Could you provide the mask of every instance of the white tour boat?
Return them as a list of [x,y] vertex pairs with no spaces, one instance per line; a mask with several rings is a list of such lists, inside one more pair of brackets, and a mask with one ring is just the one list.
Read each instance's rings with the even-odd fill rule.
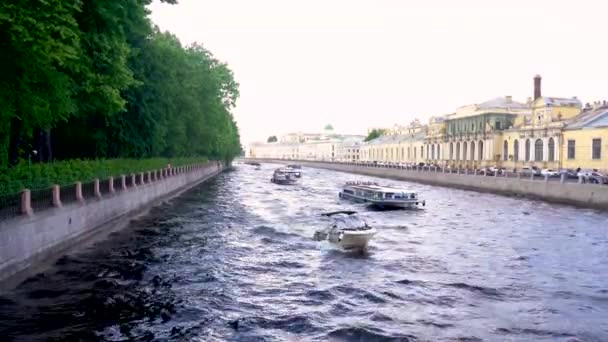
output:
[[301,178],[302,174],[301,169],[302,168],[297,165],[289,165],[282,170],[284,170],[292,174],[297,178]]
[[290,172],[290,171],[283,168],[280,168],[275,170],[271,179],[271,182],[278,184],[285,185],[292,185],[297,183],[297,178],[294,173]]
[[333,223],[324,229],[315,232],[313,239],[317,241],[322,241],[326,240],[346,250],[365,250],[369,242],[377,232],[375,228],[368,226],[366,222],[359,218],[354,211],[339,211],[321,214],[335,219]]
[[339,193],[339,197],[359,202],[369,203],[380,208],[414,208],[420,205],[425,206],[426,202],[418,197],[418,194],[414,192],[386,186],[381,186],[373,182],[347,182]]

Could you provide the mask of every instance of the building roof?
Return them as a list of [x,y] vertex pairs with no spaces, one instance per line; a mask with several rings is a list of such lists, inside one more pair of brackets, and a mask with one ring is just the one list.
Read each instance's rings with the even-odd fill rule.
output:
[[582,105],[581,101],[576,98],[549,97],[544,96],[539,99],[542,99],[546,106],[551,106],[572,107],[581,107]]
[[416,140],[422,140],[425,136],[425,132],[420,131],[415,133],[410,134],[390,135],[381,136],[375,139],[369,141],[364,144],[371,145],[378,145],[385,144],[398,143],[403,141]]
[[511,96],[506,96],[504,97],[497,97],[486,101],[479,104],[475,104],[463,106],[457,109],[457,112],[446,116],[447,121],[448,120],[458,119],[466,117],[470,117],[489,113],[494,111],[502,113],[514,114],[518,114],[525,110],[530,109],[526,104],[512,100]]
[[585,111],[578,115],[568,122],[566,124],[566,129],[594,128],[603,127],[608,127],[608,105],[607,105]]

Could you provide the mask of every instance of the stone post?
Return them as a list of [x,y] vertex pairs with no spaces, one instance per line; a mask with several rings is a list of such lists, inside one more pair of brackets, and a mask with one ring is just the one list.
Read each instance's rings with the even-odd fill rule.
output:
[[136,178],[135,174],[131,174],[131,183],[132,187],[136,187],[137,185]]
[[477,176],[478,172],[477,173],[477,169],[474,170],[474,175]]
[[548,182],[549,178],[548,174],[545,174],[544,179],[545,182]]
[[457,174],[460,174],[460,167],[458,167],[457,170]]
[[517,179],[521,179],[521,172],[517,172]]
[[532,173],[530,177],[530,181],[531,179],[533,182],[534,178],[534,173]]
[[101,198],[100,186],[100,182],[99,179],[95,179],[94,182],[94,196],[97,198]]
[[578,178],[578,183],[581,184],[583,183],[583,176],[579,175]]
[[29,189],[24,189],[21,193],[21,205],[20,210],[22,215],[30,216],[33,215],[33,211],[31,205],[31,194]]
[[114,177],[110,177],[108,180],[109,190],[110,193],[114,193],[115,192],[114,185]]
[[496,170],[494,173],[494,177],[498,177],[499,170]]
[[62,205],[60,197],[60,186],[58,185],[53,185],[52,188],[52,203],[54,207],[58,208],[62,207]]
[[566,178],[566,174],[564,173],[562,173],[560,178],[560,182],[563,183],[565,183]]
[[124,190],[122,191],[127,190],[126,177],[125,175],[121,175],[121,189]]
[[144,174],[142,171],[139,175],[140,184],[143,185],[145,184]]
[[75,192],[76,200],[79,202],[84,202],[84,199],[82,193],[82,183],[80,182],[76,182],[75,185]]
[[152,172],[148,171],[147,174],[148,183],[152,182],[151,173]]

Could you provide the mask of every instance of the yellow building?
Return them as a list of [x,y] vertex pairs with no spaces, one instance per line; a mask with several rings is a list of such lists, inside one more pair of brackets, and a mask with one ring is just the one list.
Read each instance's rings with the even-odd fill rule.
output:
[[593,108],[588,108],[579,115],[568,122],[567,126],[563,129],[563,142],[561,154],[563,156],[562,167],[570,169],[595,169],[608,172],[608,103],[605,102],[601,103],[595,103]]
[[446,116],[430,117],[427,134],[424,140],[425,160],[426,163],[437,164],[442,165],[445,160],[445,150],[442,150],[446,135],[446,118],[450,116]]
[[567,121],[571,120],[581,113],[582,103],[575,97],[570,98],[550,97],[541,96],[541,77],[537,74],[534,79],[534,100],[529,102],[530,112],[521,119],[516,121],[513,127],[503,132],[496,148],[500,153],[499,166],[509,169],[520,169],[525,166],[535,166],[541,169],[546,168],[557,169],[561,168],[563,139],[562,133]]
[[369,162],[400,163],[418,163],[424,161],[424,137],[426,136],[428,127],[421,124],[417,118],[406,126],[396,125],[389,129],[385,130],[386,134],[370,141],[363,143],[360,148],[360,160]]

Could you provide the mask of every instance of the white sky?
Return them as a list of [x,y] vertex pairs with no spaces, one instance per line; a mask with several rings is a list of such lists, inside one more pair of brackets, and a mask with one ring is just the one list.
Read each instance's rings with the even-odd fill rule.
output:
[[338,133],[366,134],[367,128],[391,126],[395,123],[406,124],[416,117],[425,121],[431,116],[453,112],[458,106],[481,102],[497,96],[510,95],[522,102],[533,93],[532,78],[537,73],[543,75],[543,95],[568,97],[577,96],[584,102],[605,99],[608,76],[606,40],[608,1],[518,0],[501,1],[483,0],[421,0],[417,1],[361,0],[180,0],[178,5],[161,4],[158,0],[151,7],[153,20],[161,29],[173,32],[185,43],[200,42],[218,58],[228,63],[240,84],[241,97],[234,112],[244,144],[293,131],[320,132],[325,124],[331,123]]

